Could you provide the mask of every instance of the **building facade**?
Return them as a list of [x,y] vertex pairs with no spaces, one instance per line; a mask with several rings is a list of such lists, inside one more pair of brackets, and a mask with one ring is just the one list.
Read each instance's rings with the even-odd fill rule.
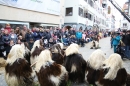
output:
[[[122,16],[121,23],[121,29],[130,29],[130,25],[126,18]],[[128,2],[126,2],[123,6],[123,10],[127,16],[128,14],[129,16],[129,9]]]
[[27,25],[28,27],[41,26],[46,27],[44,28],[49,28],[51,26],[61,27],[64,23],[64,13],[65,15],[64,6],[64,0],[23,0],[25,1],[21,0],[0,0],[0,29],[2,26],[3,28],[6,23],[10,23],[14,29],[17,26]]
[[107,0],[107,5],[105,10],[107,14],[106,25],[107,23],[106,27],[107,25],[107,30],[112,31],[116,29],[116,25],[115,12],[117,11],[113,5],[112,6],[111,2],[108,1],[110,0]]
[[65,0],[65,13],[64,26],[70,26],[76,28],[78,30],[81,26],[84,29],[106,29],[106,15],[102,7],[102,0]]
[[111,31],[114,30],[115,30],[115,16],[113,15],[107,15],[107,21],[106,19],[107,25],[107,29]]

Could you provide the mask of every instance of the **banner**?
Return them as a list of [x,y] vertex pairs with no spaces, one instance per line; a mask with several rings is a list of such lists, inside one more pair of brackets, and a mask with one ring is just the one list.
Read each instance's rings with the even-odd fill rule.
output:
[[34,11],[47,13],[56,15],[60,15],[60,0],[0,0],[0,4],[9,6],[23,9],[30,10]]

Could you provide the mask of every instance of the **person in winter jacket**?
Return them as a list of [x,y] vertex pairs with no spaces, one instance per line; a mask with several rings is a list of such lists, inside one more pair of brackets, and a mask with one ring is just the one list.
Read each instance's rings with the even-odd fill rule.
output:
[[80,45],[82,37],[82,29],[80,27],[79,31],[76,32],[76,37],[79,45]]
[[19,27],[16,27],[15,32],[15,33],[17,36],[18,37],[20,35],[22,35],[21,31]]
[[11,29],[10,35],[11,39],[12,40],[13,40],[16,45],[17,39],[18,39],[16,34],[14,33],[14,29]]
[[120,34],[118,31],[115,36],[113,38],[113,43],[114,49],[114,53],[116,53],[116,48],[118,44],[119,44],[121,39]]
[[22,31],[21,29],[21,34],[19,35],[22,35],[22,38],[25,39],[25,36],[27,32],[28,28],[25,26],[24,25]]
[[126,50],[125,48],[126,54],[126,56],[129,60],[130,58],[130,30],[127,31],[126,40],[127,40],[126,43]]
[[27,34],[26,32],[25,38],[26,42],[30,43],[29,42],[31,38],[32,39],[34,40],[34,36],[32,31],[30,30],[32,29],[28,29]]
[[14,41],[12,40],[11,39],[8,47],[7,45],[5,52],[6,50],[6,60],[7,58],[7,57],[11,49],[14,44]]
[[10,24],[6,24],[5,28],[4,29],[8,31],[8,34],[10,34],[11,28]]
[[0,57],[4,57],[3,53],[5,49],[4,44],[4,42],[2,40],[2,34],[0,32]]
[[2,42],[4,43],[4,47],[8,47],[11,39],[10,35],[8,34],[8,30],[5,30],[5,32],[3,36],[2,37]]
[[40,32],[38,27],[36,30],[36,31],[33,32],[33,36],[35,41],[41,39],[41,37]]

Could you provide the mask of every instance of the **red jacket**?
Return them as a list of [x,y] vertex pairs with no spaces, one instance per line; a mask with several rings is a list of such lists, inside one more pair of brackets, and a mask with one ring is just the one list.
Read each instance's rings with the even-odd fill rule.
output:
[[9,27],[5,27],[5,30],[8,30],[9,35],[10,34],[11,28]]

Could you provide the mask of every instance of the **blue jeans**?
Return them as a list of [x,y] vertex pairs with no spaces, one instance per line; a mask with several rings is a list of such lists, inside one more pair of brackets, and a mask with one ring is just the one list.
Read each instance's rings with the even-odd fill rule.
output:
[[77,39],[78,46],[79,44],[80,46],[81,40],[82,39]]
[[114,46],[113,50],[114,48],[114,53],[116,53],[116,49],[117,45],[112,45]]

